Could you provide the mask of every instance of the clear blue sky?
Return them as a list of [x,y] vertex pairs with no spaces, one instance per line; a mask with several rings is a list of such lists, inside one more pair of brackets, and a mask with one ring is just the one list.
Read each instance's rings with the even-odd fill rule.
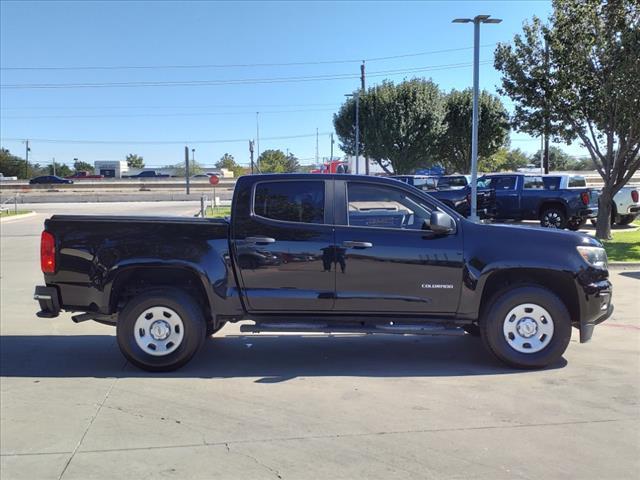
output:
[[[463,50],[367,61],[368,86],[387,78],[397,81],[414,76],[430,77],[445,90],[466,88],[471,85],[471,67],[449,68],[457,64],[471,64],[472,26],[452,24],[452,18],[486,13],[503,19],[503,24],[483,26],[481,57],[481,87],[495,93],[500,78],[492,65],[494,43],[511,40],[524,20],[534,15],[548,17],[551,2],[253,2],[7,2],[1,2],[1,81],[3,86],[23,84],[79,84],[88,83],[246,80],[345,74],[354,78],[273,83],[87,88],[3,88],[0,93],[2,146],[23,155],[24,147],[18,139],[31,138],[31,160],[44,164],[55,159],[69,164],[75,156],[85,161],[123,159],[128,152],[143,155],[148,166],[160,166],[179,162],[183,157],[184,142],[196,150],[196,161],[211,165],[226,151],[242,163],[248,162],[247,140],[256,137],[256,111],[260,111],[260,149],[274,148],[289,149],[306,163],[314,163],[316,127],[320,131],[319,156],[329,156],[332,115],[347,93],[359,87],[359,60],[453,49]],[[193,68],[84,69],[80,70],[54,69],[18,70],[14,67],[52,67],[218,65],[236,66]],[[512,134],[512,146],[533,153],[540,143],[521,134]],[[44,143],[36,139],[123,141],[131,144]],[[241,66],[237,64],[315,62],[355,60],[351,62],[308,65]],[[173,144],[135,144],[142,141],[177,141]],[[225,143],[200,143],[206,140],[243,140]],[[566,149],[573,154],[583,154],[576,144]],[[444,66],[440,68],[413,73],[406,70]],[[268,139],[300,135],[312,135],[298,138]]]

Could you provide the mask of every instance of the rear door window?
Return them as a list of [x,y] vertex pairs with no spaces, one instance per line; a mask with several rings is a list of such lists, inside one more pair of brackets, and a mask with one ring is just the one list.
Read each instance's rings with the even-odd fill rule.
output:
[[543,189],[544,187],[544,183],[541,176],[531,176],[529,177],[525,177],[524,179],[524,183],[523,188],[526,189]]
[[324,208],[325,202],[324,181],[273,181],[256,183],[253,206],[254,214],[273,220],[303,223],[324,223]]

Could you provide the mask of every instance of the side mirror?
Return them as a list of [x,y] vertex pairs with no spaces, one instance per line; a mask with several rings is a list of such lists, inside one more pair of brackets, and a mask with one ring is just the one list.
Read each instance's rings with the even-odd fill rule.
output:
[[430,225],[429,227],[431,231],[437,234],[447,234],[452,233],[455,229],[455,222],[451,216],[444,212],[436,210],[431,212],[430,221]]

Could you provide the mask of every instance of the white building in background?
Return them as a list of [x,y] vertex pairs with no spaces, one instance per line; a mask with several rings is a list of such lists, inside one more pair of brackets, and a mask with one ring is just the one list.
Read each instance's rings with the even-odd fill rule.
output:
[[128,165],[126,161],[94,161],[95,174],[103,175],[106,178],[122,178],[123,174],[128,173],[129,169]]

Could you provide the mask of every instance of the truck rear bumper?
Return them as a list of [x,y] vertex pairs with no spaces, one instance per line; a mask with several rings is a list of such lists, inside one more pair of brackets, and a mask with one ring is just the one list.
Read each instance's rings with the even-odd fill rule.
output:
[[598,208],[596,207],[594,208],[588,208],[580,210],[579,215],[580,217],[589,219],[592,218],[596,218],[598,215]]
[[614,308],[612,302],[612,284],[607,280],[595,282],[583,287],[585,295],[581,296],[580,342],[584,343],[590,340],[595,326],[605,321],[612,315]]
[[36,286],[33,299],[38,301],[40,306],[40,311],[35,314],[41,318],[53,318],[58,316],[60,312],[60,302],[57,288],[45,286]]
[[640,214],[640,206],[630,206],[628,209],[628,213],[631,214]]

